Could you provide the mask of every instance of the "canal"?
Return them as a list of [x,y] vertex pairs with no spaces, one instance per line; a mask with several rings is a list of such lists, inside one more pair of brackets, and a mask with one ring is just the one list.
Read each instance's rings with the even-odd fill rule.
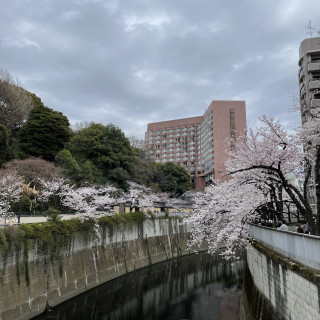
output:
[[244,266],[243,260],[234,263],[226,262],[219,255],[211,256],[205,253],[201,253],[174,259],[148,267],[131,273],[109,282],[74,298],[35,318],[35,320],[55,319],[70,320],[151,320],[173,320],[198,319],[227,320],[239,319],[239,302],[241,291]]

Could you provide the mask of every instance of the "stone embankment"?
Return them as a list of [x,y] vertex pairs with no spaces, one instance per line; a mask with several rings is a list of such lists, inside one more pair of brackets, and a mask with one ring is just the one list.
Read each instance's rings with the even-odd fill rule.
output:
[[44,254],[43,244],[39,240],[34,242],[27,256],[23,256],[24,248],[17,248],[12,250],[9,255],[0,257],[1,272],[0,277],[1,290],[0,295],[0,320],[30,319],[50,308],[105,282],[140,268],[176,257],[191,253],[187,246],[188,234],[185,228],[178,219],[154,219],[136,223],[132,225],[121,225],[116,228],[103,228],[100,239],[94,239],[86,234],[77,233],[67,240],[57,256]]
[[316,320],[320,319],[320,270],[314,267],[318,267],[320,238],[289,232],[282,232],[272,229],[253,227],[258,230],[249,230],[255,237],[247,248],[247,264],[244,276],[244,280],[240,308],[240,320],[251,320],[255,319],[264,320],[294,320],[298,319],[309,320]]

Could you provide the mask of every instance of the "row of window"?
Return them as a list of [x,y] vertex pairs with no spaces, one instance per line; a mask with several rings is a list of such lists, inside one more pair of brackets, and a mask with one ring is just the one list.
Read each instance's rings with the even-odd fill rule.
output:
[[[181,143],[168,143],[170,144],[165,143],[159,144],[161,143],[156,144],[155,147],[156,149],[160,149],[161,145],[163,147],[161,148],[166,148],[168,145],[169,149],[170,147],[174,147],[174,146],[178,147],[182,145],[183,146],[188,146],[188,145],[192,146],[196,144],[194,141],[186,142],[188,141],[184,141]],[[151,149],[153,146],[154,145],[150,145]]]
[[188,127],[179,128],[173,129],[164,130],[160,131],[161,130],[155,131],[149,131],[149,136],[153,136],[162,134],[173,133],[181,132],[194,131],[195,129],[199,129],[199,126],[190,126]]
[[[213,135],[212,128],[211,128],[203,135],[201,135],[201,139],[197,139],[197,137],[193,135],[194,136],[181,136],[172,138],[172,137],[167,140],[168,139],[159,139],[154,142],[154,143],[159,144],[159,143],[174,142],[187,141],[191,141],[196,142],[201,140],[202,145],[204,142],[213,140]],[[151,144],[153,139],[154,138],[150,138],[149,140]]]

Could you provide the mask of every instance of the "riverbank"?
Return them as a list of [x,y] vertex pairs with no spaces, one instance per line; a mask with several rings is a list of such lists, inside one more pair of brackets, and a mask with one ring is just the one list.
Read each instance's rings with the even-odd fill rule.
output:
[[[197,250],[188,250],[187,243],[189,236],[184,225],[177,219],[148,219],[144,221],[138,221],[129,225],[122,224],[112,227],[104,227],[100,229],[99,237],[93,237],[84,232],[60,239],[61,247],[55,249],[53,256],[47,254],[41,240],[36,240],[32,243],[27,256],[22,255],[24,251],[22,247],[10,251],[6,257],[1,257],[0,265],[4,266],[3,271],[0,276],[2,287],[0,294],[0,314],[2,320],[25,319],[30,319],[43,312],[46,308],[53,307],[94,287],[135,270],[169,259],[189,254]],[[207,248],[197,249],[201,251]]]

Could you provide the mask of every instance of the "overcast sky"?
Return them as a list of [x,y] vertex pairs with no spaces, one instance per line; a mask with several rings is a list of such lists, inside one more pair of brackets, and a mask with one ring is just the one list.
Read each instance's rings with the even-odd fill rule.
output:
[[300,41],[309,36],[305,27],[311,19],[314,28],[320,28],[320,0],[314,0],[107,0],[0,0],[0,67],[19,78],[24,88],[40,97],[45,105],[66,115],[72,123],[83,121],[92,121],[105,124],[112,123],[121,128],[127,136],[134,135],[143,139],[147,123],[201,115],[213,100],[246,100],[248,125],[254,125],[257,116],[265,113],[280,117],[288,127],[297,122],[299,116],[286,113],[292,104],[291,97],[298,92],[297,65]]

